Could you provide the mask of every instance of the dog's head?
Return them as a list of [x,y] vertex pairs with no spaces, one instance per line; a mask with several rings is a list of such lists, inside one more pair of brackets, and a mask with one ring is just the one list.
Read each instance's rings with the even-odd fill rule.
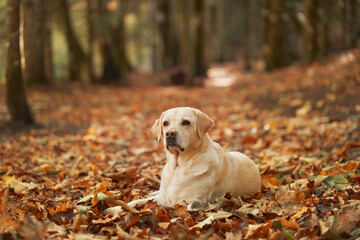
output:
[[183,107],[177,108],[170,109],[162,113],[160,118],[156,120],[151,130],[153,134],[157,137],[159,142],[163,136],[163,141],[165,146],[167,150],[174,154],[174,153],[179,152],[180,153],[185,151],[190,148],[196,148],[209,130],[215,125],[213,120],[211,119],[205,114],[199,110],[187,107]]

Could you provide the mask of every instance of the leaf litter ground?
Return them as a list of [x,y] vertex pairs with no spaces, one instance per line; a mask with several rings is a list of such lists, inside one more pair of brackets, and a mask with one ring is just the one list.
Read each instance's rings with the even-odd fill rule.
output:
[[[3,106],[0,111],[1,122],[0,139],[0,235],[4,239],[119,239],[242,239],[264,238],[277,239],[360,239],[360,142],[359,138],[360,110],[360,64],[359,52],[349,52],[306,67],[291,67],[268,74],[240,72],[237,64],[231,63],[213,68],[207,85],[231,79],[234,83],[232,87],[212,87],[187,89],[180,87],[138,87],[123,89],[107,86],[77,86],[37,87],[29,89],[28,94],[34,112],[40,125],[29,129],[3,123],[8,117]],[[251,199],[235,198],[228,193],[214,203],[207,205],[194,203],[190,212],[184,206],[166,207],[150,202],[135,209],[127,205],[129,201],[145,197],[159,188],[161,170],[166,161],[163,148],[151,135],[150,128],[162,111],[177,106],[192,106],[202,110],[215,120],[216,126],[210,133],[213,140],[219,143],[227,150],[237,150],[249,155],[258,165],[262,175],[262,192]],[[157,78],[152,75],[137,75],[138,79],[151,81]],[[0,86],[0,91],[4,93],[4,86]],[[0,107],[4,105],[1,97]]]

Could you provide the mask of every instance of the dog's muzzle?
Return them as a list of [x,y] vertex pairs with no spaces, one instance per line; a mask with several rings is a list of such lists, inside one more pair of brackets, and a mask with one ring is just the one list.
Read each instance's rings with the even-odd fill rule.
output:
[[170,131],[166,133],[166,149],[170,151],[170,148],[172,148],[178,149],[182,152],[184,152],[185,149],[180,146],[179,145],[177,141],[177,132],[175,131]]

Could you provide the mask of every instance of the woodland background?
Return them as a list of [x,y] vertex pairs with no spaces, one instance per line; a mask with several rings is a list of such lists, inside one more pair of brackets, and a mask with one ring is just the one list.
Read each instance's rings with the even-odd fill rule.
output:
[[[282,239],[360,239],[360,233],[360,0],[93,0],[0,0],[0,238],[5,239],[141,239],[253,239],[259,238]],[[212,204],[194,204],[191,212],[182,206],[164,207],[151,202],[134,210],[125,203],[146,196],[159,188],[161,170],[166,161],[163,148],[150,133],[151,126],[164,110],[178,106],[198,107],[217,123],[209,135],[227,150],[241,151],[250,156],[258,165],[262,175],[262,192],[251,199],[236,198],[227,194]]]

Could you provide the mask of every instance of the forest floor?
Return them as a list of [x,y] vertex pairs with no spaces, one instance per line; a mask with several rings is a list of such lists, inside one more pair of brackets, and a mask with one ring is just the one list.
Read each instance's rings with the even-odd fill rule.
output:
[[[211,68],[205,88],[197,88],[140,86],[124,89],[108,86],[59,85],[50,87],[33,87],[28,90],[28,98],[38,123],[36,127],[26,128],[5,123],[8,117],[4,103],[4,85],[0,86],[0,235],[4,239],[63,239],[111,239],[169,239],[239,239],[243,238],[300,239],[360,239],[360,53],[355,51],[341,54],[305,67],[293,66],[270,73],[252,72],[243,72],[238,64],[230,63]],[[251,157],[258,165],[262,176],[262,192],[251,199],[240,199],[227,194],[210,205],[193,204],[194,210],[188,211],[185,206],[165,207],[152,202],[133,210],[125,204],[134,199],[143,198],[159,188],[161,170],[166,161],[163,146],[155,140],[150,131],[151,126],[164,110],[178,106],[189,106],[201,109],[215,121],[216,125],[210,132],[210,136],[227,150],[241,151]],[[152,81],[155,75],[137,75],[141,81]],[[111,211],[113,206],[123,206],[123,211]],[[220,84],[228,87],[215,87]]]

